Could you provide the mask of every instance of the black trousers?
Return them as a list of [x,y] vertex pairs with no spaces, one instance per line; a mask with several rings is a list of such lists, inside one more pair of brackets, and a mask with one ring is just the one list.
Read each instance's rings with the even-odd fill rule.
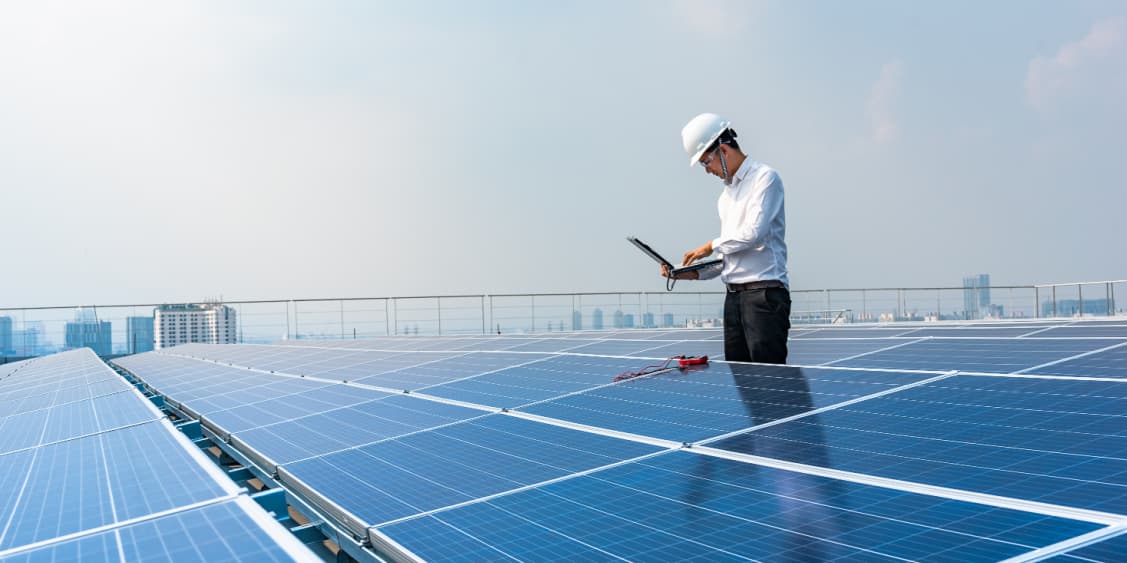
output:
[[724,306],[724,337],[726,361],[744,361],[777,364],[785,364],[787,357],[787,341],[790,324],[791,301],[788,290],[784,288],[768,288],[747,290],[727,293]]

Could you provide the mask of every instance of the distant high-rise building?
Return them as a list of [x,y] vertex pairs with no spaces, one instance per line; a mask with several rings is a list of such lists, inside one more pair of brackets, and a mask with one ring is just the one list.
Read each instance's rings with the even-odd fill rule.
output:
[[0,355],[5,355],[13,353],[14,351],[12,344],[12,321],[11,317],[5,316],[0,316]]
[[127,354],[135,354],[150,351],[154,349],[154,318],[151,316],[131,316],[126,318],[127,324],[126,336]]
[[622,324],[621,328],[625,328],[630,329],[635,327],[635,321],[633,313],[627,313],[622,315]]
[[37,355],[42,351],[41,340],[44,334],[41,322],[25,322],[22,329],[12,330],[12,347],[14,356],[32,356]]
[[624,328],[624,313],[620,310],[616,310],[613,315],[613,328],[618,329]]
[[971,319],[980,318],[984,315],[990,312],[990,283],[988,274],[977,275],[964,277],[963,281],[964,295],[964,310],[966,313],[966,317]]
[[668,312],[663,314],[663,324],[662,326],[666,328],[670,328],[674,326],[674,316],[672,312]]
[[581,311],[577,310],[573,310],[572,317],[572,330],[582,330],[582,315]]
[[96,314],[92,310],[79,308],[76,312],[75,321],[65,323],[65,336],[64,341],[65,347],[70,349],[88,347],[92,349],[98,355],[106,356],[112,354],[112,329],[110,321],[98,321]]
[[161,349],[187,343],[200,343],[221,344],[237,342],[237,326],[235,309],[221,304],[207,303],[203,304],[184,304],[162,305],[155,310],[154,323],[155,349]]
[[643,314],[643,328],[656,328],[655,318],[652,312],[647,312]]
[[604,328],[603,317],[603,311],[599,308],[595,308],[592,314],[592,328],[595,330],[601,330]]

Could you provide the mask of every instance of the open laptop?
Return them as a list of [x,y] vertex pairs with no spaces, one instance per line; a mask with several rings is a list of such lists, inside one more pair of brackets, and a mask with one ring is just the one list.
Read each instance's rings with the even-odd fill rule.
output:
[[709,259],[701,261],[682,267],[676,267],[641,240],[630,235],[626,239],[643,252],[659,263],[666,266],[670,272],[671,277],[684,273],[700,270],[722,262],[722,259]]

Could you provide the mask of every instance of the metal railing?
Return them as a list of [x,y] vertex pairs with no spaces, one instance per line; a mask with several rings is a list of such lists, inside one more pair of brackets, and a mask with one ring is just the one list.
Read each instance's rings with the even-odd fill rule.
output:
[[[239,342],[264,343],[290,339],[343,339],[395,335],[430,335],[544,333],[579,330],[721,326],[724,292],[656,292],[614,292],[464,295],[224,301],[236,312]],[[946,287],[791,290],[793,324],[843,324],[1060,317],[1104,317],[1124,314],[1114,299],[1127,280],[978,288]],[[7,357],[40,355],[67,348],[66,325],[74,322],[76,306],[0,308],[0,363]],[[127,317],[152,318],[156,304],[86,305],[86,317],[110,322],[108,343],[103,334],[95,333],[95,342],[85,342],[106,354],[144,351],[150,347],[152,336],[126,331]]]

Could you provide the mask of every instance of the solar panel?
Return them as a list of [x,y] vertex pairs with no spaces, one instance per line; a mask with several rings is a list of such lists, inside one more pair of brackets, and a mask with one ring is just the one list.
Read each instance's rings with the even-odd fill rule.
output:
[[519,408],[523,412],[581,424],[678,442],[694,442],[748,428],[837,403],[919,382],[940,375],[936,373],[914,373],[740,364],[714,364],[704,369],[687,372],[675,371],[652,377],[629,380],[619,385],[609,385],[593,390]]
[[[790,361],[807,367],[714,362],[706,368],[613,381],[617,375],[677,354],[722,356],[721,331],[654,330],[502,336],[406,337],[251,345],[182,347],[118,360],[191,416],[201,416],[225,447],[244,455],[350,535],[369,538],[384,554],[420,556],[427,559],[541,558],[743,558],[988,560],[1050,556],[1116,534],[1127,508],[1122,382],[1097,379],[1118,377],[1124,341],[1104,336],[1049,338],[1058,322],[878,327],[798,327],[792,332]],[[1089,379],[999,375],[1021,371],[1073,375]]]
[[268,520],[260,519],[266,514],[245,496],[236,499],[180,512],[98,533],[58,542],[0,557],[3,563],[29,563],[37,561],[141,561],[153,560],[172,561],[293,561],[296,554],[308,553],[293,536]]
[[933,369],[1001,373],[1011,373],[1106,347],[1115,343],[1104,340],[1083,339],[946,339],[930,338],[908,345],[837,362],[835,366],[889,369]]
[[717,448],[829,468],[1093,510],[1127,513],[1127,436],[1124,432],[1123,413],[1127,411],[1127,386],[1114,382],[960,375],[712,443]]
[[[226,546],[236,559],[254,551],[254,544],[283,559],[308,558],[313,555],[244,495],[154,408],[152,404],[101,362],[88,348],[32,360],[0,380],[0,392],[9,397],[21,397],[21,412],[0,418],[0,561],[118,559],[141,552],[146,559],[160,553],[201,557],[222,552],[214,546]],[[228,527],[210,528],[212,521],[201,521],[211,534],[177,536],[174,529],[144,533],[161,521],[174,522],[194,511],[201,511],[198,517],[223,519],[205,506],[219,503],[239,512],[230,514],[256,523],[257,536],[274,535],[270,542],[224,537],[236,531]],[[27,401],[31,397],[48,397],[52,400]],[[201,531],[198,522],[189,525]],[[245,545],[246,551],[231,551]],[[116,380],[120,386],[104,384]]]
[[1039,367],[1029,370],[1028,373],[1090,377],[1127,378],[1127,341],[1124,344],[1069,360]]
[[856,484],[683,452],[674,452],[453,509],[375,528],[373,543],[388,539],[426,560],[542,559],[607,560],[794,560],[801,561],[911,559],[940,560],[1000,560],[1101,528],[1096,524]]
[[230,430],[234,441],[248,445],[248,449],[267,460],[266,465],[273,471],[275,465],[376,442],[485,415],[481,410],[402,396],[392,396],[384,399],[329,411],[274,424],[258,424],[250,429]]
[[639,359],[578,356],[545,356],[538,361],[515,367],[449,383],[425,388],[420,391],[428,395],[500,408],[510,408],[604,385],[610,384],[615,376],[625,371],[637,369],[653,362]]
[[1122,560],[1127,550],[1127,535],[1121,534],[1115,537],[1084,546],[1052,559],[1061,563],[1078,563],[1109,562]]
[[510,490],[659,451],[657,447],[500,415],[486,417],[281,466],[278,471],[282,482],[299,483],[325,500],[326,511],[338,506],[347,512],[346,521],[354,531],[362,535],[368,526]]

